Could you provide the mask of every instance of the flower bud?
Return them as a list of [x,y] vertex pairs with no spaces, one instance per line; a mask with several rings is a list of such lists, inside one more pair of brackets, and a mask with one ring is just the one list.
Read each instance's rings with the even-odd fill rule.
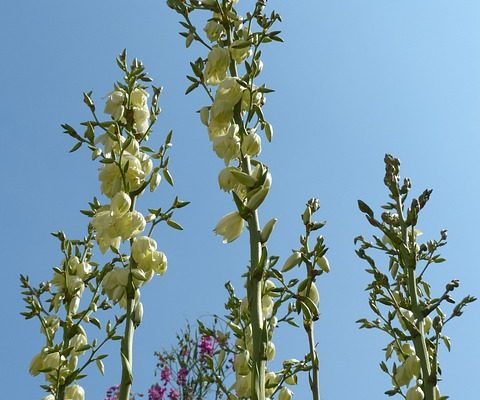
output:
[[247,208],[252,211],[256,210],[263,202],[268,194],[269,190],[269,187],[262,187],[261,189],[256,192],[253,196],[251,196],[247,202],[246,207]]
[[301,253],[297,251],[295,251],[285,262],[283,267],[282,268],[281,272],[286,272],[298,265],[300,264],[301,260]]
[[276,218],[272,218],[271,220],[266,223],[260,234],[260,239],[262,243],[266,243],[268,240],[270,236],[277,221],[277,219]]
[[222,25],[218,22],[214,20],[210,20],[206,25],[204,29],[208,39],[212,42],[216,41],[223,35],[225,31]]
[[204,107],[199,110],[200,117],[200,121],[201,119],[202,124],[208,127],[209,123],[209,116],[210,110],[209,112],[209,107]]
[[159,185],[161,181],[161,175],[157,172],[153,174],[150,181],[150,188],[149,186],[150,192],[154,192]]
[[266,137],[269,142],[271,142],[273,135],[273,128],[271,124],[269,123],[265,123],[264,130]]
[[265,374],[265,387],[266,385],[265,392],[266,396],[271,396],[274,392],[278,384],[278,378],[279,378],[275,372],[269,372]]
[[143,305],[140,301],[136,303],[132,316],[132,320],[134,324],[138,327],[140,324],[143,318]]
[[322,270],[322,271],[326,273],[330,272],[330,267],[328,259],[324,256],[322,256],[322,257],[316,260],[317,264]]
[[427,334],[430,330],[432,326],[432,321],[430,317],[428,316],[424,318],[424,329]]
[[409,375],[410,375],[418,377],[420,376],[420,369],[421,365],[419,357],[415,355],[410,355],[405,362],[405,368]]
[[424,398],[424,394],[422,390],[419,386],[413,386],[415,387],[411,387],[407,392],[406,396],[406,400],[423,400]]
[[268,361],[269,361],[273,360],[276,354],[276,348],[273,342],[271,341],[270,340],[267,344],[266,349],[266,356]]
[[278,400],[291,400],[293,396],[293,392],[287,388],[285,387],[283,387],[280,391],[279,395]]
[[243,351],[236,355],[233,363],[234,369],[237,375],[247,376],[250,372],[249,362],[250,358],[250,354],[248,350],[243,350]]
[[73,314],[77,313],[80,303],[80,297],[78,296],[74,296],[71,300],[69,306],[69,311],[72,315]]
[[[312,282],[310,288],[308,295],[308,298],[316,305],[320,304],[319,303],[319,293],[317,288],[314,282]],[[298,293],[301,296],[306,296],[306,292],[307,288],[306,287]]]
[[43,362],[45,355],[44,351],[42,349],[42,351],[33,357],[30,364],[29,369],[29,373],[33,376],[37,376],[40,372],[41,369],[43,369]]
[[291,375],[285,379],[285,383],[289,384],[290,385],[296,385],[297,383],[297,375]]
[[249,374],[245,376],[239,375],[237,375],[235,385],[235,390],[239,398],[249,398],[251,394],[251,378],[250,374]]

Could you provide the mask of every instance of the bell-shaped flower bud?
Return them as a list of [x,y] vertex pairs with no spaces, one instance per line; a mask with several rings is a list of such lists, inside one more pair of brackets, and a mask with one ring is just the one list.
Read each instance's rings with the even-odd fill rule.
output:
[[293,392],[287,388],[285,387],[283,387],[280,391],[279,395],[278,400],[291,400],[293,396]]
[[279,376],[274,372],[269,372],[265,374],[265,392],[266,396],[271,396],[275,391],[278,385],[279,381]]
[[416,355],[410,355],[405,362],[405,368],[408,373],[409,374],[418,378],[420,375],[420,371],[421,365],[420,358]]
[[236,375],[236,381],[234,387],[237,394],[239,398],[249,398],[251,394],[251,375],[249,374],[244,376],[240,375]]
[[260,239],[262,243],[266,243],[268,240],[270,236],[277,221],[277,220],[278,219],[274,218],[272,219],[266,223],[260,234]]
[[276,349],[275,344],[271,341],[269,341],[266,346],[266,356],[268,361],[270,361],[274,359],[276,354]]
[[298,265],[300,264],[302,258],[301,257],[301,253],[297,251],[295,251],[285,262],[282,268],[281,272],[286,272]]
[[40,370],[44,368],[43,366],[43,362],[45,357],[45,353],[43,349],[41,352],[35,355],[32,359],[30,363],[29,369],[29,373],[33,376],[37,376],[40,372]]
[[132,316],[132,320],[134,324],[138,327],[141,323],[143,318],[143,305],[140,301],[136,303]]
[[317,288],[314,282],[312,282],[309,289],[308,294],[306,292],[308,288],[309,287],[306,287],[298,293],[301,296],[307,296],[314,304],[318,306],[319,302],[319,293]]
[[248,199],[246,206],[250,211],[254,211],[262,204],[269,192],[269,187],[264,186]]
[[152,176],[150,182],[150,187],[149,185],[150,192],[154,192],[157,188],[159,185],[161,181],[161,175],[157,172],[155,172]]
[[245,376],[249,374],[250,372],[249,362],[250,360],[250,354],[248,350],[243,350],[243,351],[236,355],[235,356],[233,364],[236,374],[239,375]]
[[414,386],[409,389],[406,394],[406,400],[423,400],[424,398],[424,393],[420,387],[418,386]]
[[324,256],[322,256],[322,257],[316,260],[317,264],[322,270],[322,271],[326,273],[330,272],[330,267],[328,259]]
[[[214,20],[210,20],[206,25],[204,28],[204,30],[210,42],[214,42],[218,40],[225,32],[223,25],[218,22]],[[202,3],[204,3],[203,0]]]
[[210,112],[209,107],[202,107],[199,112],[201,123],[202,121],[202,124],[208,127],[209,123],[209,116]]

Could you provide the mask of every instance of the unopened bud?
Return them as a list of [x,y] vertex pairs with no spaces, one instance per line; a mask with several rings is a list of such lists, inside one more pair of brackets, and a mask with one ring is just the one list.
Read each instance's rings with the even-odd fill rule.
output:
[[153,174],[150,181],[150,192],[154,192],[159,185],[161,181],[161,175],[157,172]]
[[277,220],[278,219],[274,218],[272,219],[266,223],[260,234],[260,239],[262,243],[266,243],[268,240],[270,236],[277,221]]
[[201,121],[202,123],[203,124],[208,127],[209,117],[209,108],[207,107],[203,107],[199,112]]
[[285,262],[283,267],[282,268],[281,272],[286,272],[290,270],[296,266],[301,262],[301,253],[297,251],[295,251]]
[[143,318],[143,305],[141,302],[137,302],[134,309],[132,316],[132,320],[135,325],[138,326],[139,326]]
[[251,211],[253,211],[257,209],[263,202],[268,194],[269,190],[269,187],[263,187],[249,199],[246,205],[246,209],[247,208]]
[[317,265],[321,268],[323,272],[327,273],[330,272],[330,267],[328,259],[324,256],[320,257],[322,258],[317,259]]

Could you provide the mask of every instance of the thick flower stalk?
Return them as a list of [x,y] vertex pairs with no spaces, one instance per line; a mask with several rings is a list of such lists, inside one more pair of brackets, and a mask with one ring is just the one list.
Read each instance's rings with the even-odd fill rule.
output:
[[[36,289],[31,288],[27,277],[22,277],[22,285],[25,289],[28,312],[24,314],[28,319],[35,316],[40,319],[46,339],[46,346],[32,361],[30,371],[33,375],[44,373],[49,383],[47,400],[84,399],[83,389],[73,383],[85,376],[82,371],[94,361],[103,374],[102,359],[107,356],[96,353],[109,340],[121,340],[122,379],[119,389],[119,400],[129,400],[133,375],[133,333],[142,321],[143,306],[140,300],[140,289],[156,275],[163,275],[167,268],[167,259],[151,236],[158,223],[165,222],[174,229],[183,229],[172,218],[174,211],[189,204],[176,198],[167,210],[151,208],[146,216],[136,208],[138,199],[147,188],[153,193],[159,185],[162,176],[173,186],[173,180],[169,171],[167,151],[171,146],[172,132],[167,134],[164,142],[156,152],[144,144],[152,134],[153,126],[160,112],[157,102],[162,89],[152,86],[152,101],[144,83],[152,81],[145,72],[142,63],[135,59],[129,68],[126,64],[126,51],[117,58],[117,63],[124,74],[124,81],[116,83],[113,90],[107,97],[104,111],[108,116],[106,121],[100,121],[90,92],[84,94],[84,101],[92,113],[93,119],[82,123],[85,128],[83,136],[67,123],[63,125],[65,132],[77,141],[71,151],[75,151],[85,144],[91,151],[93,160],[99,160],[101,164],[99,173],[100,189],[108,200],[103,206],[96,197],[90,204],[90,209],[80,211],[89,217],[88,236],[82,241],[69,241],[62,232],[54,234],[60,240],[64,259],[60,268],[55,268],[52,280]],[[95,338],[90,345],[81,323],[91,323],[101,328],[100,320],[91,314],[99,309],[109,310],[116,303],[122,308],[114,323],[107,321],[105,339],[98,344]],[[92,261],[94,241],[102,254],[112,253],[112,259],[102,267]],[[86,310],[80,309],[80,301],[86,287],[92,292],[92,298]],[[45,293],[51,294],[49,310],[42,304],[40,297]],[[78,357],[88,350],[90,354],[85,363],[77,367]],[[54,339],[59,326],[64,333],[57,344]],[[50,312],[58,313],[61,306],[66,310],[63,318]],[[124,322],[124,334],[119,336],[117,329]]]
[[[232,0],[216,1],[196,1],[168,0],[168,5],[179,13],[185,19],[180,23],[188,30],[182,34],[186,39],[187,48],[194,40],[200,43],[209,51],[207,57],[198,59],[195,63],[191,63],[193,74],[187,78],[192,82],[186,93],[202,86],[212,103],[199,110],[201,119],[208,129],[208,135],[215,153],[224,162],[225,167],[219,174],[220,188],[232,194],[237,209],[221,218],[214,231],[223,237],[225,243],[231,242],[240,236],[246,222],[250,244],[250,263],[246,282],[249,316],[251,327],[251,376],[238,380],[250,382],[252,400],[265,399],[266,393],[267,331],[267,316],[262,308],[262,293],[266,285],[267,253],[266,240],[262,242],[258,210],[268,194],[271,183],[271,176],[266,165],[258,159],[261,149],[261,130],[268,141],[272,139],[273,128],[265,119],[262,110],[266,93],[272,91],[264,86],[256,86],[255,81],[263,67],[260,48],[262,44],[280,40],[278,31],[271,31],[271,27],[280,17],[273,11],[270,16],[263,13],[264,1],[258,1],[253,10],[244,17],[238,14],[234,6],[236,2]],[[204,30],[206,36],[205,40],[190,22],[190,13],[196,10],[205,11],[210,15]]]
[[[426,190],[407,207],[406,202],[411,186],[411,181],[407,177],[402,184],[399,173],[400,161],[389,155],[385,155],[386,170],[384,182],[389,192],[390,201],[381,207],[385,210],[380,219],[376,218],[371,208],[360,200],[359,207],[371,225],[380,231],[382,236],[373,236],[374,242],[368,242],[361,235],[354,240],[361,245],[356,254],[370,265],[366,271],[374,277],[372,283],[368,286],[370,307],[378,318],[374,320],[360,319],[361,328],[378,329],[386,333],[391,340],[385,349],[385,360],[380,363],[381,369],[390,376],[393,388],[385,393],[391,396],[399,394],[408,400],[438,400],[448,398],[440,395],[438,384],[441,372],[438,358],[440,341],[450,350],[450,338],[444,334],[445,325],[454,318],[460,316],[464,307],[477,299],[468,295],[456,305],[448,317],[440,307],[444,303],[456,303],[451,294],[459,285],[459,280],[453,280],[447,284],[442,295],[438,297],[432,296],[430,284],[424,279],[428,270],[445,261],[437,251],[446,244],[447,231],[442,229],[439,240],[429,240],[423,243],[419,242],[418,238],[421,234],[417,227],[420,212],[428,202],[432,191]],[[388,261],[388,275],[379,268],[376,261],[366,253],[369,249],[377,250],[385,254]],[[389,361],[395,355],[396,360],[390,366],[384,361]]]

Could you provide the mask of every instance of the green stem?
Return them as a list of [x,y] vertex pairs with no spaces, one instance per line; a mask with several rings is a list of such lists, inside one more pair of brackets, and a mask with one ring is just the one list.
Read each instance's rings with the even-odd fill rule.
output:
[[[397,200],[397,210],[400,218],[402,230],[402,239],[408,249],[408,257],[404,257],[405,268],[407,272],[407,281],[408,289],[412,306],[412,310],[418,331],[418,333],[412,332],[414,346],[416,354],[420,358],[423,381],[423,389],[426,400],[435,400],[435,394],[434,390],[436,383],[436,377],[432,376],[432,372],[426,341],[424,327],[424,316],[418,299],[416,269],[416,258],[414,245],[409,246],[408,232],[403,212],[403,205],[400,195]],[[413,234],[411,239],[414,240]]]
[[[132,319],[135,303],[135,289],[133,283],[133,278],[130,270],[136,266],[132,256],[130,256],[130,264],[129,266],[130,272],[126,289],[127,303],[125,325],[125,332],[121,342],[121,355],[122,373],[118,400],[129,400],[133,377],[132,367],[133,363],[133,341],[135,329],[134,323]],[[136,198],[132,197],[131,211],[135,208]],[[132,245],[133,241],[132,239],[129,244]]]
[[313,320],[304,321],[304,327],[308,337],[309,346],[309,350],[311,358],[312,365],[310,385],[312,394],[312,400],[320,400],[319,379],[319,362],[318,355],[315,348],[314,337],[314,325]]
[[[247,296],[248,300],[250,317],[252,326],[253,351],[252,358],[253,365],[252,366],[251,400],[265,400],[265,378],[266,362],[263,319],[262,304],[261,300],[262,296],[263,266],[259,265],[262,251],[262,246],[260,235],[258,212],[254,210],[247,219],[250,242],[250,256],[251,264],[247,279]],[[234,122],[239,125],[241,135],[244,135],[246,131],[241,115],[241,109],[240,104],[236,104],[234,111]],[[244,173],[251,174],[251,165],[249,156],[244,156],[241,160],[241,167]],[[236,64],[232,59],[230,66],[230,72],[231,76],[237,78],[238,74]],[[229,27],[226,27],[228,39],[228,43],[231,44],[231,33]]]
[[127,305],[125,325],[125,333],[121,343],[122,372],[120,388],[118,400],[129,400],[132,382],[132,370],[131,370],[133,355],[133,349],[134,325],[132,319],[134,300],[134,298],[127,297]]

